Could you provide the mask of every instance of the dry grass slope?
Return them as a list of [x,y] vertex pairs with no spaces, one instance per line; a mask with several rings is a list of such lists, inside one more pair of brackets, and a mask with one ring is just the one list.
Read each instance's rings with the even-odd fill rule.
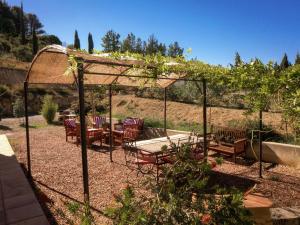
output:
[[[159,100],[153,99],[140,98],[133,95],[117,95],[113,97],[113,114],[118,115],[122,115],[158,119],[163,120],[163,114],[164,102]],[[168,101],[167,104],[167,119],[171,121],[175,124],[182,123],[186,122],[187,123],[197,122],[198,123],[203,121],[202,114],[202,106],[173,102]],[[208,109],[208,121],[211,121],[212,124],[220,126],[227,126],[230,120],[242,120],[247,118],[252,119],[258,119],[258,113],[256,114],[245,116],[245,110],[223,108],[219,107],[213,107]],[[282,123],[281,114],[279,113],[264,112],[263,117],[264,123],[271,126],[279,132],[284,133],[284,127]]]

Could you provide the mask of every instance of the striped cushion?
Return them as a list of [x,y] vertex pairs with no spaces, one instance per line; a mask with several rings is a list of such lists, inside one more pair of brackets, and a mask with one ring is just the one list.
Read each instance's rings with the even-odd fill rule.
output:
[[141,129],[143,126],[144,121],[142,119],[136,118],[131,118],[129,117],[125,119],[123,123],[125,126],[128,125],[139,125],[137,126]]
[[100,116],[96,116],[94,120],[96,128],[97,127],[101,127],[106,121],[106,117]]
[[66,119],[65,121],[65,125],[68,127],[75,128],[76,127],[76,123],[75,119]]

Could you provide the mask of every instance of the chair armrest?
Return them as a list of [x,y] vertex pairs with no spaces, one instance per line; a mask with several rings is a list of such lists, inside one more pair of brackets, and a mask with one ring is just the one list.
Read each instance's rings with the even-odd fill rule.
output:
[[244,139],[239,139],[235,141],[234,140],[234,144],[236,144],[241,142],[245,142],[249,139],[246,138],[242,138]]

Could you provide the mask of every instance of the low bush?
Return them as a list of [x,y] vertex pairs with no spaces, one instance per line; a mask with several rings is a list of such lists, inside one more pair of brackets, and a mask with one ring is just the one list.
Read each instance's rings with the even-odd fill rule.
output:
[[21,45],[13,49],[13,52],[16,58],[22,61],[29,62],[31,61],[33,57],[31,49],[27,46],[23,46]]
[[11,51],[11,47],[10,43],[6,40],[2,39],[0,39],[0,55],[2,55],[4,53],[9,53]]
[[[146,225],[159,224],[175,225],[176,224],[188,225],[192,224],[197,225],[208,224],[249,225],[253,224],[248,210],[243,207],[243,196],[241,192],[235,189],[228,189],[220,188],[216,185],[212,185],[208,183],[211,172],[211,165],[203,161],[196,160],[191,157],[191,149],[189,144],[184,144],[180,146],[174,145],[174,148],[180,147],[176,154],[175,162],[172,166],[162,168],[162,176],[161,181],[157,183],[153,178],[149,180],[142,186],[147,188],[151,191],[151,195],[144,195],[139,190],[139,195],[135,195],[135,191],[133,187],[129,186],[124,190],[122,194],[115,196],[116,204],[112,207],[105,209],[105,215],[112,219],[113,224],[142,224]],[[221,163],[218,159],[217,163]]]
[[49,95],[45,95],[43,101],[43,103],[41,113],[42,115],[45,119],[48,124],[52,124],[55,117],[58,107],[58,105],[53,101],[53,97]]
[[[19,118],[24,117],[25,112],[24,107],[24,103],[22,98],[18,97],[14,103],[13,104],[13,113],[14,117]],[[19,122],[20,122],[20,124],[25,122],[20,120]]]

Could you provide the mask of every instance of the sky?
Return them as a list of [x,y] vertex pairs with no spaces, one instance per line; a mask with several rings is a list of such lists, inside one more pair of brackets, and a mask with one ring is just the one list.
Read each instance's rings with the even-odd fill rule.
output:
[[[226,66],[233,62],[235,53],[239,52],[243,60],[247,61],[256,57],[266,62],[271,61],[281,61],[284,53],[288,54],[290,62],[294,62],[295,56],[300,50],[300,0],[294,0],[183,0],[179,1],[174,0],[69,0],[23,0],[24,11],[37,14],[47,33],[56,35],[64,42],[71,44],[74,40],[74,30],[78,30],[82,48],[87,48],[87,41],[88,33],[91,32],[93,36],[95,49],[101,50],[101,38],[110,28],[117,32],[124,38],[131,32],[145,40],[153,33],[159,41],[167,44],[176,41],[186,50],[191,47],[192,53],[185,52],[188,58],[192,57],[211,64],[220,64]],[[20,5],[20,0],[6,0],[9,5]]]

